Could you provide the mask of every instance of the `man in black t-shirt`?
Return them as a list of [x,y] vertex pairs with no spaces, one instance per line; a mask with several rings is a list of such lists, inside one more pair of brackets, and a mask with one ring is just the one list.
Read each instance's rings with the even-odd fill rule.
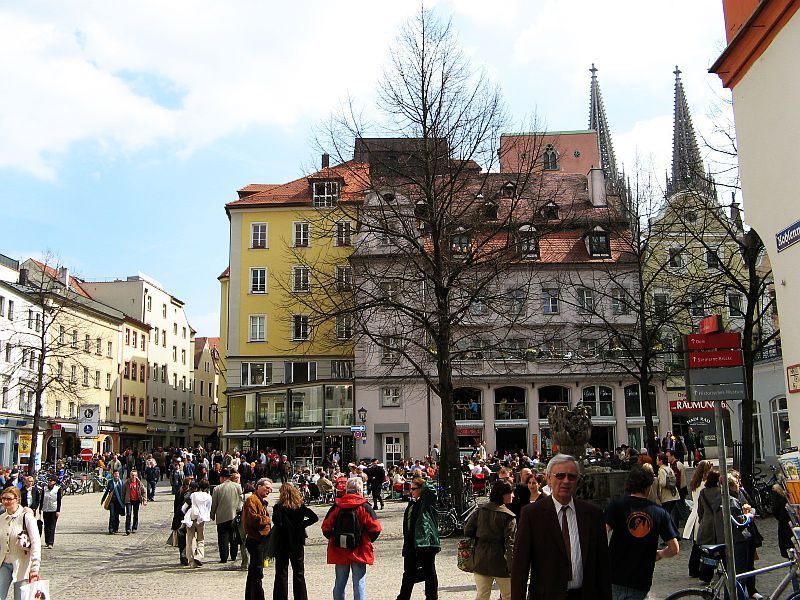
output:
[[[629,495],[613,500],[606,509],[606,528],[612,533],[609,548],[613,600],[645,600],[651,586],[656,561],[674,556],[679,552],[678,535],[671,518],[662,507],[647,499],[649,487],[654,484],[654,473],[646,466],[635,465],[631,470],[625,485]],[[658,550],[659,537],[668,544],[666,548]]]

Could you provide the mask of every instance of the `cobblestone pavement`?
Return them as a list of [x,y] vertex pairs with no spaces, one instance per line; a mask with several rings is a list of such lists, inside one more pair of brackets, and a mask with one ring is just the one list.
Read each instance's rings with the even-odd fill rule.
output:
[[[230,563],[220,565],[216,542],[216,532],[213,522],[206,530],[206,562],[199,570],[180,566],[176,549],[165,547],[171,521],[172,500],[167,486],[159,486],[156,501],[141,509],[139,532],[128,536],[121,534],[112,536],[107,533],[107,512],[100,507],[100,493],[65,497],[57,531],[55,549],[43,550],[42,576],[50,580],[54,598],[120,598],[138,593],[151,600],[193,598],[206,599],[243,598],[246,573]],[[383,533],[375,545],[376,564],[367,570],[367,597],[371,600],[394,600],[399,589],[402,572],[402,517],[404,505],[398,502],[387,502],[385,511],[377,511],[383,526]],[[333,567],[326,564],[326,541],[316,524],[308,529],[309,537],[305,558],[309,598],[316,599],[331,598]],[[441,599],[474,598],[474,584],[471,576],[456,569],[455,553],[457,537],[444,540],[437,564]],[[652,600],[662,599],[671,592],[696,583],[686,576],[689,545],[684,541],[680,556],[657,563]],[[776,520],[769,518],[758,521],[765,539],[760,566],[777,562]],[[761,577],[759,589],[764,593],[778,582],[779,575]],[[265,575],[266,597],[271,597],[273,571],[268,569]],[[422,586],[416,585],[414,599],[424,598]],[[322,518],[328,508],[312,507]],[[492,594],[493,600],[499,599],[499,591]]]

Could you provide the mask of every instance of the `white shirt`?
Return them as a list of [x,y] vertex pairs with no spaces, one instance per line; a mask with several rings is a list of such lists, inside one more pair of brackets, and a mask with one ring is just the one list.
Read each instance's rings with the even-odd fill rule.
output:
[[562,518],[561,511],[563,506],[568,506],[567,515],[567,521],[569,529],[570,538],[572,577],[568,583],[568,589],[578,589],[582,587],[583,579],[583,572],[580,540],[574,502],[571,498],[569,504],[563,505],[553,496],[558,526],[561,528]]
[[191,505],[186,512],[182,522],[189,528],[193,525],[192,520],[199,524],[211,521],[210,512],[212,504],[212,496],[205,492],[197,491],[191,494]]

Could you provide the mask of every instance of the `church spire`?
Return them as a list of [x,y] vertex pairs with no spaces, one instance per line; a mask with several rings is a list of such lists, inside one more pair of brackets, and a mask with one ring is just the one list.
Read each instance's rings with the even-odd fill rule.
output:
[[675,78],[673,149],[671,176],[667,182],[667,196],[684,190],[705,191],[713,191],[713,181],[707,179],[700,154],[692,121],[682,82],[680,78],[681,72],[677,65],[674,72]]
[[589,123],[589,129],[597,131],[601,166],[608,182],[615,182],[619,179],[611,137],[600,90],[596,74],[597,70],[592,62],[591,73]]

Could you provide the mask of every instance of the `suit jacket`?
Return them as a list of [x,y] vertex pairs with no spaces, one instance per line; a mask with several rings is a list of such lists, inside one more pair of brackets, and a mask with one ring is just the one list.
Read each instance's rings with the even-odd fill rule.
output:
[[243,504],[242,497],[242,490],[241,485],[230,480],[226,480],[225,482],[215,487],[212,496],[211,519],[216,521],[218,524],[232,521],[236,516],[237,512],[241,509]]
[[20,490],[21,494],[21,506],[30,508],[35,513],[41,510],[42,494],[41,487],[34,485],[31,489],[32,502],[28,505],[28,490],[24,488]]
[[[548,497],[524,507],[518,524],[514,548],[511,578],[511,600],[565,600],[567,596],[567,587],[571,574],[568,564],[567,553],[552,497]],[[589,503],[575,499],[574,503],[582,556],[583,578],[581,598],[585,600],[611,600],[611,594],[607,537],[602,510]]]

